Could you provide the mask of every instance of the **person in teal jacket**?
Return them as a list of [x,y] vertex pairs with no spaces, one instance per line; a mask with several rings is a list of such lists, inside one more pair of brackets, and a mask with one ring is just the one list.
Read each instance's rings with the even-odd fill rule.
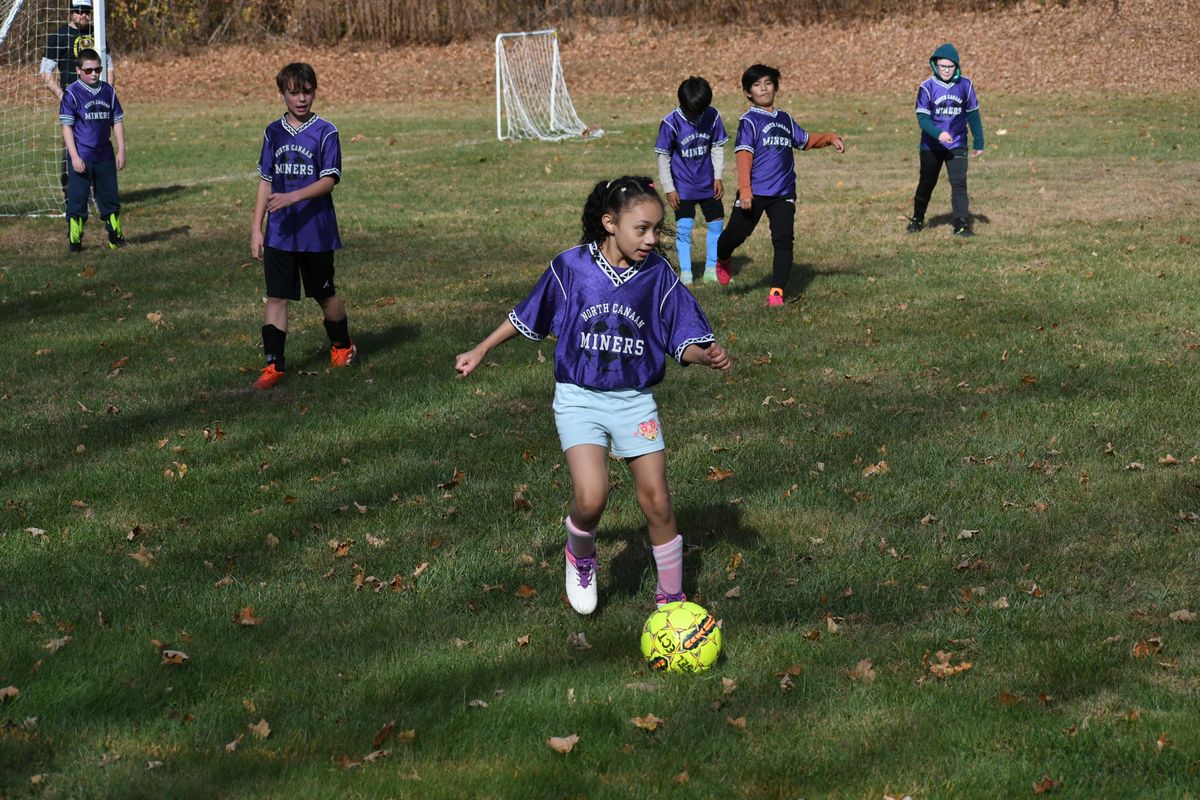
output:
[[944,163],[951,186],[951,202],[954,222],[953,235],[963,237],[972,236],[967,180],[968,148],[967,131],[969,127],[973,144],[970,156],[979,156],[984,150],[984,136],[978,101],[971,80],[961,74],[959,54],[953,44],[947,43],[936,48],[929,61],[933,75],[920,84],[916,98],[915,115],[921,130],[920,153],[920,176],[913,202],[913,214],[907,226],[908,233],[917,233],[923,230],[926,211]]

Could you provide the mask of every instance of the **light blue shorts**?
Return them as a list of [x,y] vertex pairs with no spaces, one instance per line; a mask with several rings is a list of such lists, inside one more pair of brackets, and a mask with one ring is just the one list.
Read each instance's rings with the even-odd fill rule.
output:
[[665,449],[657,407],[652,392],[648,389],[596,390],[565,383],[556,383],[553,408],[561,445],[564,451],[574,446],[588,444],[610,447],[612,455],[624,458],[630,458]]

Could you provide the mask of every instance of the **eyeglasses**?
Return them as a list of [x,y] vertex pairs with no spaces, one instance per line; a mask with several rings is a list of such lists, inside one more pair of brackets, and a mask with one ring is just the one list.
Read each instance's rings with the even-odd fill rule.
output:
[[936,65],[938,69],[955,69],[957,65],[950,63],[938,63]]
[[91,16],[93,12],[89,9],[72,9],[71,13],[82,15],[86,15]]
[[102,67],[82,68],[82,67],[78,69],[81,73],[89,75],[98,74],[102,71]]

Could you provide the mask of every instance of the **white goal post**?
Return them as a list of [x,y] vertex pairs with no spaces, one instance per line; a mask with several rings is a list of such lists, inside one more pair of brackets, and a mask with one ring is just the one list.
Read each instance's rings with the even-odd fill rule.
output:
[[557,31],[552,29],[529,32],[500,33],[495,40],[496,104],[497,136],[499,140],[529,138],[553,141],[585,135],[589,128],[580,119],[572,103],[563,74],[559,53]]
[[[0,0],[0,215],[63,214],[63,192],[60,180],[63,145],[58,115],[59,103],[40,71],[49,36],[68,23],[69,0]],[[104,65],[110,64],[107,51],[104,0],[93,0],[92,35]],[[106,70],[102,75],[106,81],[112,80]]]

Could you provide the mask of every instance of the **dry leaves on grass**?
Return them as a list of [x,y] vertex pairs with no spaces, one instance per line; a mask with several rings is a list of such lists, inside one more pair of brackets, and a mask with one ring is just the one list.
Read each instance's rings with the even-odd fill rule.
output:
[[934,655],[934,660],[928,665],[930,673],[939,679],[945,679],[972,669],[972,662],[962,661],[957,664],[952,664],[953,653],[939,650]]
[[20,690],[16,687],[11,685],[1,688],[0,689],[0,704],[4,703],[11,699],[15,699],[20,696]]
[[630,722],[637,728],[651,732],[655,731],[666,720],[656,717],[653,713],[649,713],[642,717],[634,717],[630,718]]
[[875,682],[876,674],[873,665],[872,660],[868,658],[864,658],[859,661],[852,670],[848,673],[848,677],[853,681],[862,681],[869,684]]
[[732,470],[726,470],[711,466],[708,469],[707,478],[708,480],[718,482],[733,477],[734,473]]
[[727,725],[737,730],[744,732],[747,730],[747,721],[745,716],[735,718],[727,716],[726,721]]
[[247,727],[256,738],[263,739],[267,739],[271,734],[271,729],[269,723],[264,719],[260,719],[256,724],[248,724]]
[[1048,775],[1044,774],[1040,781],[1033,781],[1033,790],[1034,794],[1042,794],[1050,792],[1060,788],[1063,784],[1062,779],[1056,780],[1051,779]]
[[53,639],[43,645],[43,648],[52,653],[56,652],[64,647],[72,641],[72,636],[68,635],[60,638]]
[[576,733],[565,737],[549,737],[546,745],[556,752],[564,754],[570,753],[578,742],[580,738]]
[[191,657],[184,651],[171,649],[163,649],[161,653],[161,664],[165,665],[176,666],[184,665]]
[[1173,622],[1182,623],[1190,623],[1196,621],[1197,615],[1189,610],[1182,609],[1170,613],[1169,617]]
[[237,611],[233,618],[234,623],[240,626],[258,626],[262,624],[263,619],[255,616],[252,607],[246,606]]

